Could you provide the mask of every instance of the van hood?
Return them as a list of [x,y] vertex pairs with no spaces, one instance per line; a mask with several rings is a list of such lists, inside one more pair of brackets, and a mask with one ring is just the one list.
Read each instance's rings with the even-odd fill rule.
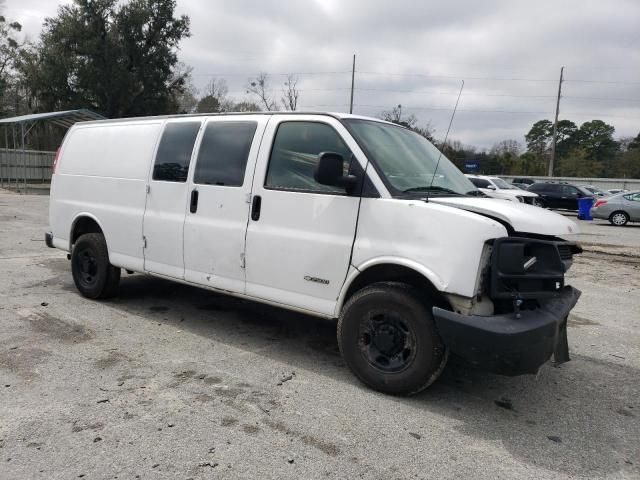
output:
[[507,201],[499,199],[459,197],[433,197],[429,197],[429,202],[441,204],[492,217],[510,224],[516,232],[556,236],[579,233],[579,229],[575,223],[567,218],[557,213],[535,206]]

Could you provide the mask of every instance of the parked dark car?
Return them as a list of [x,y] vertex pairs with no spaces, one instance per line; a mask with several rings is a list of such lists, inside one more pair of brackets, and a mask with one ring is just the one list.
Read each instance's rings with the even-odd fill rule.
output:
[[535,183],[528,188],[528,191],[536,193],[539,195],[538,203],[547,208],[552,208],[578,211],[578,199],[583,198],[594,198],[593,193],[582,187],[566,183],[555,183],[550,182],[546,183]]
[[513,178],[511,184],[515,184],[519,187],[522,185],[531,185],[535,183],[534,179],[523,177],[516,177],[518,178]]

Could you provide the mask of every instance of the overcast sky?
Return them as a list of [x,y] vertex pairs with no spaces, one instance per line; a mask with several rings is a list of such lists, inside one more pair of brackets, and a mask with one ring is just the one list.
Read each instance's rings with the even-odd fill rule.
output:
[[[560,66],[566,66],[560,117],[581,123],[598,117],[616,127],[616,136],[636,136],[640,130],[640,0],[485,0],[481,1],[323,0],[230,0],[224,1],[178,0],[178,11],[191,17],[192,37],[182,43],[180,60],[193,67],[194,84],[202,89],[212,77],[227,79],[231,97],[242,98],[248,77],[259,72],[271,73],[272,88],[279,99],[284,73],[298,73],[302,109],[348,111],[352,55],[357,54],[354,113],[374,115],[401,103],[403,114],[414,114],[423,122],[432,122],[438,139],[444,137],[462,78],[466,83],[449,138],[485,148],[503,139],[516,139],[524,144],[524,135],[535,120],[553,118]],[[37,39],[44,17],[55,15],[59,2],[51,0],[7,0],[5,16],[23,23],[25,33],[33,40]]]

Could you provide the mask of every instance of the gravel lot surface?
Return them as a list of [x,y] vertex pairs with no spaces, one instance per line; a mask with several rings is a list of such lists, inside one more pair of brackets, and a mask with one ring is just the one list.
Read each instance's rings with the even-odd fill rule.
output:
[[215,478],[361,478],[372,479],[419,478],[552,478],[640,478],[640,225],[617,229],[603,222],[580,222],[586,251],[575,263],[568,281],[584,292],[568,323],[572,361],[558,368],[546,364],[536,376],[508,378],[475,371],[452,361],[437,384],[415,398],[396,398],[372,392],[357,382],[341,360],[337,348],[334,323],[233,299],[139,274],[123,276],[120,297],[108,302],[86,301],[75,290],[65,252],[47,249],[42,238],[47,226],[48,197],[0,193],[0,479]]

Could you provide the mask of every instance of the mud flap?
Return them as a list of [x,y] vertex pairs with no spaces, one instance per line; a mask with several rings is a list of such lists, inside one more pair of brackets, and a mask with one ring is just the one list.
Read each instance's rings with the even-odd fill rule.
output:
[[558,366],[569,361],[570,361],[568,341],[567,334],[567,320],[566,318],[559,328],[557,341],[556,346],[554,352],[554,364]]

